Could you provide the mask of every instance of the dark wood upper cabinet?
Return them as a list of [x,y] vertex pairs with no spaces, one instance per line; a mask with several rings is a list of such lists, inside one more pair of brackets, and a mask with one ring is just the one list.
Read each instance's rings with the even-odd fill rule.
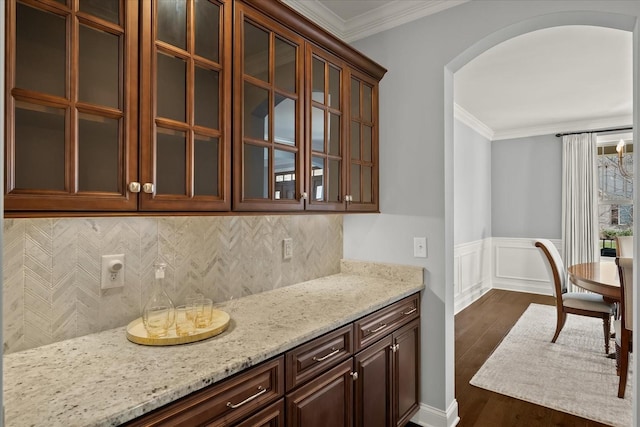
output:
[[349,155],[347,179],[348,183],[347,210],[364,211],[378,211],[378,134],[377,130],[378,118],[378,82],[370,77],[356,71],[352,70],[349,77],[349,91],[350,95],[349,112]]
[[304,208],[302,194],[304,186],[303,164],[304,154],[303,138],[304,78],[304,41],[300,36],[246,4],[235,2],[234,54],[234,210],[300,210]]
[[342,211],[378,211],[378,83],[386,70],[280,2],[273,0],[6,0],[6,63],[5,210],[12,215],[38,211],[63,212],[97,212]]
[[307,160],[308,196],[307,208],[313,210],[344,210],[346,191],[346,168],[349,164],[345,161],[347,151],[346,140],[347,142],[345,113],[346,103],[346,64],[340,59],[309,43],[307,47],[306,63],[309,74],[306,84],[307,103],[306,120],[307,126],[306,133],[309,156]]
[[140,210],[203,211],[225,211],[230,209],[231,109],[231,66],[232,2],[227,0],[155,0],[141,2],[141,80],[140,91],[141,119],[140,142],[141,151],[140,164]]
[[137,196],[128,192],[127,183],[138,175],[138,5],[136,1],[113,0],[105,2],[69,0],[65,2],[24,1],[8,0],[6,4],[6,63],[5,210],[63,211],[136,210]]

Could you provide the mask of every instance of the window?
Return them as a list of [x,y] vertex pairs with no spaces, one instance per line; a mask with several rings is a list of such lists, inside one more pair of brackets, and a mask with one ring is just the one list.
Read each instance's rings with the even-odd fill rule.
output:
[[[598,153],[597,158],[598,182],[599,225],[601,244],[601,256],[615,256],[615,249],[614,236],[619,235],[631,235],[633,227],[633,161],[632,156],[633,148],[632,133],[622,134],[598,135]],[[618,153],[616,147],[621,140],[625,142],[622,169],[620,168]]]

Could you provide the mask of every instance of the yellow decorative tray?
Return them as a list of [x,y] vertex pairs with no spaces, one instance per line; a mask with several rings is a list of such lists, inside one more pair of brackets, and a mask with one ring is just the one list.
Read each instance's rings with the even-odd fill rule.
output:
[[126,329],[127,339],[138,344],[154,346],[164,346],[190,343],[204,340],[219,334],[226,330],[230,321],[230,317],[228,313],[220,310],[213,309],[211,326],[204,328],[200,328],[196,329],[194,334],[186,336],[180,336],[176,335],[175,326],[171,326],[166,337],[149,337],[142,322],[142,318],[138,318],[129,323]]

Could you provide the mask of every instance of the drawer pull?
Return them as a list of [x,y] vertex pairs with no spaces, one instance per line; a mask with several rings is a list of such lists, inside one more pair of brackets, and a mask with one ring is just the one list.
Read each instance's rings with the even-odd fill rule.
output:
[[261,395],[267,392],[267,389],[263,388],[262,386],[258,386],[259,391],[255,394],[236,404],[232,404],[231,401],[227,402],[226,406],[232,409],[234,409],[238,408],[255,399]]
[[373,330],[369,330],[370,333],[375,333],[380,331],[386,328],[388,324],[384,323],[383,324],[379,324],[381,325],[377,328]]
[[415,313],[417,310],[417,308],[415,307],[413,308],[407,312],[403,312],[403,315],[409,315]]
[[317,358],[319,357],[314,356],[313,359],[313,360],[317,362],[321,362],[337,354],[342,350],[340,349],[336,349],[333,347],[332,346],[332,351],[324,356]]

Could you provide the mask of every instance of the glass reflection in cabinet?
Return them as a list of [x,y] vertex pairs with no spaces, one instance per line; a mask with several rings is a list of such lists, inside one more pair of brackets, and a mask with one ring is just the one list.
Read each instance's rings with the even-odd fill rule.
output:
[[208,0],[195,0],[195,54],[215,62],[219,62],[219,44],[220,22],[220,7]]
[[323,201],[324,199],[325,180],[324,169],[324,159],[320,157],[315,157],[315,155],[312,159],[311,182],[311,196],[312,200],[317,201]]
[[243,155],[244,167],[243,175],[244,185],[244,198],[265,199],[268,197],[268,176],[269,154],[268,148],[245,143]]
[[157,39],[179,48],[186,50],[187,26],[186,18],[187,12],[187,2],[183,0],[162,0],[156,2],[157,12]]
[[186,118],[186,65],[185,61],[179,58],[158,52],[157,57],[157,116],[185,122]]
[[249,83],[244,83],[244,111],[243,120],[245,137],[260,140],[268,140],[269,136],[269,108],[268,104],[269,100],[269,91]]
[[[296,101],[276,93],[275,96],[274,121],[274,141],[282,144],[295,145],[296,124],[295,119],[296,105]],[[265,139],[268,139],[269,117],[264,118]]]
[[48,107],[20,102],[16,102],[15,111],[15,151],[14,155],[15,163],[15,188],[22,189],[65,190],[65,113],[63,109]]
[[79,3],[79,10],[116,24],[120,23],[120,12],[119,8],[120,2],[119,0],[81,0]]
[[296,65],[295,61],[296,57],[296,47],[276,36],[275,43],[275,67],[274,72],[275,88],[292,93],[296,93]]
[[120,68],[119,54],[120,44],[118,36],[102,31],[93,29],[84,25],[80,25],[79,36],[79,90],[78,99],[82,101],[117,108],[121,107],[120,92]]
[[291,200],[295,199],[296,185],[295,181],[296,177],[296,169],[295,164],[296,158],[295,153],[282,150],[274,150],[274,168],[275,180],[274,199],[284,199]]
[[96,116],[88,114],[80,114],[78,125],[78,187],[80,191],[118,192],[119,148],[119,120]]
[[16,16],[16,54],[15,75],[16,87],[40,92],[61,97],[65,97],[66,89],[66,23],[63,17],[27,6],[21,3],[17,3]]
[[219,138],[211,137],[200,135],[195,135],[194,140],[194,195],[219,196]]
[[186,133],[182,131],[160,128],[158,126],[156,136],[156,194],[163,194],[182,195],[186,193]]
[[269,34],[265,31],[245,21],[244,24],[244,73],[254,77],[265,82],[269,81],[268,75],[269,65]]
[[341,161],[337,159],[330,159],[329,162],[328,185],[328,202],[340,202],[341,200],[340,196],[341,180]]
[[195,71],[194,94],[195,98],[194,115],[194,119],[195,125],[207,127],[213,129],[219,129],[219,72],[196,66]]

